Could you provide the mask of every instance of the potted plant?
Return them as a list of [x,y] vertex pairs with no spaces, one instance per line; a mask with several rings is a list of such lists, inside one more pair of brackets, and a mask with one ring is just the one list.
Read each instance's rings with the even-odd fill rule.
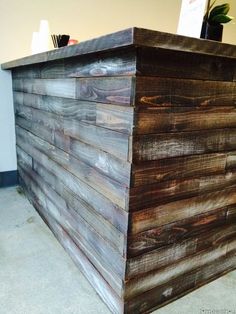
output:
[[223,24],[224,24],[229,22],[234,18],[228,15],[227,15],[230,9],[230,5],[227,3],[225,3],[221,5],[216,6],[212,8],[216,1],[216,0],[211,4],[211,0],[209,0],[208,3],[207,10],[203,20],[203,23],[200,37],[203,38],[218,41],[222,41],[223,27],[222,23]]

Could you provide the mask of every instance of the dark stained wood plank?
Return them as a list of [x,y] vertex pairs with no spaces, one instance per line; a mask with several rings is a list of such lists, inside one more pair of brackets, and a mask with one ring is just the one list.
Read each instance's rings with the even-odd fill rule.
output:
[[[80,236],[80,240],[84,239],[84,244],[88,242],[91,247],[100,257],[100,262],[104,264],[104,265],[108,264],[119,277],[122,278],[124,277],[125,261],[123,257],[107,242],[84,220],[78,215],[76,215],[76,220],[67,206],[65,200],[63,199],[33,171],[27,168],[23,168],[21,164],[19,169],[22,177],[26,172],[28,182],[30,182],[30,187],[38,197],[46,204],[46,208],[49,214],[59,223],[64,227],[71,236],[76,235]],[[109,264],[109,260],[113,260],[113,262]]]
[[[100,273],[96,267],[97,266],[95,258],[95,254],[89,255],[89,257],[83,252],[84,248],[83,244],[81,242],[78,246],[72,239],[68,233],[53,217],[49,215],[47,211],[42,204],[37,198],[29,187],[21,180],[21,182],[24,187],[24,189],[32,203],[53,232],[59,241],[85,276],[90,282],[94,283],[93,287],[96,287],[96,290],[104,301],[109,307],[109,302],[106,301],[108,297],[111,303],[110,306],[111,310],[116,313],[120,313],[122,308],[122,304],[121,300],[115,292],[109,283],[103,279],[109,274],[104,268],[104,272]],[[89,259],[91,257],[94,263],[91,263]],[[104,277],[103,273],[106,274]]]
[[75,99],[76,97],[76,79],[70,78],[66,79],[17,79],[13,80],[13,90],[16,91],[34,94],[53,96],[69,98]]
[[87,184],[109,199],[115,204],[127,210],[128,194],[128,189],[124,185],[117,182],[109,177],[105,176],[101,173],[92,167],[77,159],[60,149],[41,139],[40,138],[23,131],[21,131],[21,137],[26,141],[28,140],[35,149],[39,150],[71,173]]
[[90,205],[86,203],[82,200],[76,197],[76,195],[68,188],[64,184],[58,180],[56,176],[43,166],[34,160],[33,169],[48,185],[52,188],[65,200],[67,205],[71,210],[72,214],[73,214],[76,222],[76,216],[73,212],[79,215],[103,237],[106,241],[111,243],[122,255],[126,255],[126,236],[121,232],[113,225],[109,222],[101,215],[94,210]]
[[227,45],[134,28],[71,47],[59,49],[3,66],[18,66],[13,72],[14,105],[16,114],[16,133],[18,164],[20,181],[26,190],[31,201],[90,280],[107,303],[113,313],[140,313],[147,312],[219,276],[235,267],[236,237],[236,120],[235,47]]
[[[148,272],[160,270],[161,268],[169,265],[179,261],[179,260],[187,257],[191,257],[191,255],[214,248],[233,238],[235,238],[236,234],[236,226],[233,222],[233,224],[227,226],[223,225],[217,228],[206,230],[206,232],[191,238],[163,247],[163,248],[154,250],[136,257],[131,258],[127,260],[126,269],[126,280],[137,277],[141,276],[145,276]],[[194,261],[195,256],[193,256]]]
[[231,106],[235,105],[236,96],[235,83],[233,82],[212,81],[168,78],[150,77],[136,77],[136,100],[135,104],[139,111],[141,110],[153,107],[159,107],[163,108],[170,107],[181,107],[185,106],[198,108],[212,106]]
[[124,76],[123,77],[99,78],[75,78],[53,79],[13,79],[13,90],[15,91],[43,95],[77,99],[111,104],[131,106],[133,102],[133,96],[134,80],[132,77]]
[[193,271],[187,273],[178,277],[172,281],[157,287],[142,294],[130,300],[125,303],[125,309],[124,313],[134,314],[139,312],[140,310],[145,313],[148,313],[180,297],[221,276],[235,269],[235,265],[236,259],[235,250],[233,252],[216,260],[214,264],[216,266],[212,268],[212,263],[205,265],[204,268],[197,268]]
[[134,108],[130,107],[99,103],[77,100],[66,98],[54,97],[42,95],[31,94],[19,92],[14,92],[14,104],[17,109],[26,110],[23,106],[30,107],[38,109],[52,113],[60,116],[66,119],[71,119],[84,122],[89,123],[110,129],[125,133],[131,134],[133,127],[133,109]]
[[168,203],[168,204],[161,205],[134,212],[130,215],[131,223],[130,230],[130,234],[136,234],[143,231],[152,229],[167,224],[179,221],[201,214],[205,213],[218,208],[222,208],[236,203],[236,186],[229,187],[231,188],[210,193],[205,193],[199,196]]
[[109,78],[80,78],[76,80],[76,98],[79,99],[91,101],[101,102],[110,104],[114,104],[127,105],[129,106],[133,104],[133,99],[134,79],[131,77],[111,77]]
[[228,151],[236,149],[236,129],[219,129],[215,130],[197,131],[188,132],[157,134],[139,135],[135,135],[133,139],[133,160],[134,162],[150,160],[154,160],[172,157],[192,155]]
[[184,110],[179,113],[157,113],[156,115],[154,110],[150,110],[149,112],[141,113],[137,113],[136,118],[136,122],[135,133],[140,134],[145,134],[165,132],[181,132],[195,130],[204,130],[224,128],[236,128],[236,108],[231,106],[227,107],[222,106],[209,109],[201,109],[197,108],[196,110]]
[[136,51],[132,48],[133,49],[120,50],[122,49],[111,52],[108,52],[92,54],[89,56],[84,56],[67,59],[64,60],[65,66],[65,75],[68,77],[88,77],[99,76],[97,77],[108,76],[135,75],[136,71]]
[[21,78],[37,78],[50,79],[72,77],[116,76],[130,75],[134,75],[136,72],[136,54],[135,49],[124,51],[123,49],[117,50],[111,54],[110,52],[99,53],[83,56],[74,57],[67,59],[61,59],[53,61],[13,69],[12,73],[14,79]]
[[196,177],[203,175],[219,174],[225,172],[226,164],[226,158],[228,162],[227,153],[217,153],[215,154],[208,154],[188,156],[182,156],[173,158],[163,159],[135,164],[132,164],[132,186],[138,186],[161,182],[178,178],[178,179]]
[[103,128],[100,128],[93,125],[81,122],[75,121],[70,121],[64,120],[64,134],[83,142],[102,150],[103,151],[111,154],[123,160],[128,161],[130,160],[129,151],[129,135],[124,134]]
[[140,75],[149,76],[147,75],[162,77],[184,78],[206,80],[232,81],[234,73],[234,59],[206,55],[183,51],[158,48],[160,49],[142,47],[137,49],[137,74]]
[[134,27],[134,44],[143,47],[164,48],[173,50],[198,53],[199,54],[206,54],[212,56],[227,56],[231,58],[236,58],[236,52],[235,45],[224,44],[220,43],[220,44],[213,41],[206,40],[189,37],[188,36],[176,35],[169,33],[162,32],[140,28]]
[[25,142],[24,138],[20,137],[17,131],[17,145],[31,156],[38,162],[55,175],[55,176],[60,177],[61,182],[69,189],[73,192],[76,197],[82,200],[86,203],[93,207],[93,209],[103,216],[110,222],[119,230],[124,234],[127,230],[128,218],[128,214],[123,210],[110,201],[95,190],[59,165],[40,151],[32,147],[29,143]]
[[[105,260],[95,251],[93,246],[92,246],[76,231],[75,231],[71,225],[71,221],[69,220],[68,215],[64,217],[61,213],[56,219],[55,216],[57,209],[51,201],[47,198],[45,196],[36,186],[32,185],[31,195],[33,193],[34,197],[48,213],[50,216],[53,209],[53,213],[52,217],[56,220],[56,222],[60,223],[67,232],[73,241],[78,244],[82,251],[90,260],[93,264],[101,273],[104,278],[108,281],[110,285],[116,292],[121,297],[123,290],[122,278],[117,275],[107,262],[107,260]],[[28,180],[24,172],[23,174],[21,168],[20,170],[22,177]],[[40,207],[39,211],[40,215],[42,211]]]
[[[71,155],[84,162],[110,178],[123,184],[128,187],[130,183],[130,163],[126,161],[128,159],[129,149],[128,145],[129,139],[128,135],[123,135],[117,132],[111,131],[106,132],[105,129],[91,126],[91,128],[85,124],[78,124],[79,128],[77,131],[75,120],[66,122],[60,117],[47,113],[32,109],[22,110],[16,106],[16,123],[32,133],[36,136],[65,151]],[[68,125],[72,124],[72,131],[78,139],[72,138],[69,136],[72,132],[65,134],[64,129],[64,124]],[[125,160],[118,158],[121,154],[127,156]],[[92,134],[89,134],[89,130],[92,130]],[[109,152],[103,150],[107,148]],[[101,137],[104,133],[106,136]],[[118,142],[120,146],[117,146]],[[123,149],[124,152],[120,151]],[[95,133],[94,138],[93,133]]]
[[197,215],[161,226],[136,234],[128,236],[127,253],[127,257],[134,257],[141,254],[151,251],[155,249],[164,248],[165,246],[177,243],[186,239],[193,238],[200,236],[220,226],[222,226],[226,223],[233,221],[233,215],[234,213],[233,208],[235,209],[236,207],[235,205],[231,205],[233,206],[232,211],[230,206],[213,210],[199,215]]
[[161,182],[156,184],[134,187],[130,189],[130,194],[129,207],[131,211],[135,211],[143,208],[147,208],[154,205],[156,206],[159,204],[170,202],[174,200],[201,195],[204,193],[220,190],[231,186],[236,184],[236,172],[229,171],[222,174],[206,176],[202,176],[195,178],[191,178],[181,179],[177,178],[169,181]]
[[41,76],[40,69],[38,65],[27,65],[29,66],[24,66],[12,69],[12,76],[13,80],[17,79],[30,78],[30,79],[41,78]]
[[[38,112],[37,115],[33,116],[33,120],[27,120],[18,116],[16,118],[17,123],[29,131],[53,144],[58,147],[77,156],[78,156],[78,152],[76,153],[78,142],[86,143],[93,150],[97,150],[102,151],[101,155],[112,154],[111,159],[122,159],[120,166],[130,160],[130,156],[129,145],[130,139],[128,135],[98,127],[88,124],[80,122],[60,119],[48,114],[48,115]],[[102,172],[104,172],[103,168]]]
[[70,138],[70,146],[69,151],[72,155],[88,164],[96,169],[105,175],[119,182],[124,186],[129,187],[130,183],[131,164],[122,160],[117,158],[114,156],[87,144],[81,141],[77,140],[73,138]]
[[[195,269],[204,268],[205,265],[212,263],[216,260],[220,258],[233,251],[235,252],[236,246],[236,240],[231,240],[231,242],[227,242],[223,244],[219,245],[212,249],[198,253],[193,256],[178,260],[179,261],[159,270],[150,272],[143,276],[139,276],[135,278],[128,281],[126,285],[125,294],[124,299],[130,299],[156,287],[172,281],[180,276],[192,271]],[[230,243],[231,250],[228,252],[229,244]]]
[[57,223],[49,221],[50,225],[60,242],[71,257],[76,265],[96,290],[100,297],[111,310],[114,313],[122,313],[123,309],[123,303],[121,300],[110,286],[104,279],[99,272],[92,263],[90,263],[86,256],[82,251],[79,246],[74,243],[71,239],[66,231],[60,226]]

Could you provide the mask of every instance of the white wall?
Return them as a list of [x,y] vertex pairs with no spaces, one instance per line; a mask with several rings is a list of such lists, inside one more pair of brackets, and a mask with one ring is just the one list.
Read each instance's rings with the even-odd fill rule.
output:
[[[181,3],[181,0],[70,0],[0,0],[0,24],[1,36],[0,63],[25,56],[30,54],[30,48],[32,32],[38,30],[39,21],[46,18],[49,22],[52,33],[68,33],[73,37],[81,41],[116,31],[134,26],[174,33],[176,32]],[[10,76],[5,73],[0,72],[0,171],[15,170],[16,166],[14,144],[14,131],[13,114],[10,81]],[[225,26],[223,41],[236,44],[236,24],[231,23]],[[227,0],[231,5],[231,15],[236,16],[236,0]],[[227,2],[218,0],[217,3]]]
[[13,109],[12,91],[11,78],[11,72],[1,71],[0,69],[0,172],[8,171],[16,169],[16,164],[15,141],[14,116]]

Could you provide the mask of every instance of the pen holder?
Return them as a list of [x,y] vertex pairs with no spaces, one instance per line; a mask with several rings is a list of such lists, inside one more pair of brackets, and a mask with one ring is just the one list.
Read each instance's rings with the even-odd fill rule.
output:
[[54,48],[58,48],[62,47],[67,46],[68,42],[69,42],[70,36],[68,35],[51,35],[52,40],[54,47]]

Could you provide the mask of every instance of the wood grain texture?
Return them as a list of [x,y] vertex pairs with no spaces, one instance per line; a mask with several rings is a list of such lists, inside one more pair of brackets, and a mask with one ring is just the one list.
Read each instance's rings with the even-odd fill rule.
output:
[[124,185],[120,184],[114,180],[110,179],[109,177],[105,177],[98,171],[81,161],[80,161],[62,150],[39,138],[23,131],[21,134],[23,133],[24,140],[27,140],[28,135],[31,144],[34,148],[42,152],[51,159],[58,163],[61,166],[71,173],[72,173],[81,180],[100,193],[122,208],[127,209],[127,193],[128,193],[127,189]]
[[149,252],[127,260],[126,277],[128,279],[142,276],[151,271],[155,270],[159,270],[163,267],[174,264],[183,258],[189,257],[200,252],[208,250],[220,245],[221,243],[230,239],[235,238],[236,234],[236,227],[235,223],[223,227],[223,223],[220,227],[206,230],[202,234],[180,241],[175,241],[173,245],[172,244]]
[[135,105],[140,110],[149,110],[153,107],[162,108],[164,109],[170,107],[185,107],[183,106],[198,108],[204,108],[210,106],[235,106],[236,95],[235,82],[216,81],[185,79],[150,77],[136,77],[136,100]]
[[179,199],[188,198],[206,193],[224,189],[231,186],[236,184],[236,172],[230,171],[219,175],[201,176],[197,178],[183,179],[176,179],[162,182],[155,184],[131,188],[130,191],[130,198],[129,205],[130,211],[136,211],[143,208],[147,208],[151,206],[170,202]]
[[133,100],[131,96],[133,85],[132,77],[116,77],[112,78],[105,78],[101,79],[93,78],[75,78],[53,79],[13,79],[13,90],[15,91],[33,94],[52,96],[99,102],[124,105],[131,105]]
[[101,103],[90,102],[65,98],[55,97],[18,92],[14,92],[14,105],[17,113],[27,109],[23,107],[25,106],[49,112],[60,116],[66,119],[71,119],[103,127],[123,133],[132,134],[133,108],[129,107],[113,105],[109,105]]
[[77,198],[82,199],[85,203],[89,204],[100,214],[113,224],[116,228],[124,233],[127,231],[127,223],[128,225],[127,213],[119,207],[117,206],[88,185],[72,174],[66,170],[56,162],[51,159],[45,154],[35,148],[26,142],[24,138],[17,134],[17,145],[30,155],[35,160],[45,167],[56,176],[60,178],[61,182],[72,191]]
[[120,231],[100,214],[95,211],[92,206],[91,206],[79,198],[68,188],[64,184],[57,180],[57,178],[54,174],[50,172],[43,166],[34,160],[33,170],[42,178],[44,179],[46,183],[52,187],[66,202],[68,207],[70,208],[72,212],[74,211],[79,215],[94,229],[107,241],[115,247],[119,251],[122,256],[126,254],[126,238],[124,234]]
[[13,84],[18,164],[20,180],[33,204],[113,313],[147,313],[236,268],[236,93],[235,66],[236,50],[234,46],[136,28],[109,35],[77,45],[48,52],[5,64],[5,68],[13,68]]
[[236,187],[232,185],[232,187],[222,190],[210,193],[206,193],[201,195],[185,199],[172,202],[162,205],[145,209],[132,213],[130,218],[132,221],[130,228],[131,234],[134,234],[155,228],[160,226],[192,217],[196,215],[201,214],[208,212],[217,208],[222,208],[226,206],[231,205],[236,203]]
[[196,79],[212,80],[227,81],[232,81],[234,74],[234,59],[219,57],[215,55],[213,57],[206,54],[199,54],[195,52],[188,52],[162,48],[157,49],[153,48],[141,47],[137,49],[137,74],[147,76],[149,75],[161,77],[166,77]]
[[92,78],[76,79],[76,98],[84,100],[100,102],[104,102],[110,104],[132,105],[133,103],[132,95],[133,91],[133,85],[134,81],[132,77],[113,77],[109,78]]
[[[110,160],[114,167],[120,174],[116,173],[115,179],[120,176],[127,177],[128,175],[125,170],[130,168],[129,162],[126,162],[129,157],[129,150],[128,146],[129,140],[129,135],[109,130],[92,125],[74,120],[66,120],[59,116],[50,113],[46,113],[30,108],[25,107],[23,108],[16,108],[16,119],[18,124],[32,133],[41,138],[75,156],[84,159],[83,154],[91,154],[90,158],[86,158],[86,163],[90,164],[101,171],[107,173],[105,160]],[[103,163],[103,165],[99,167],[100,163],[97,160],[98,156]],[[96,154],[96,161],[93,161],[92,154]],[[129,177],[126,181],[128,186]],[[123,183],[125,179],[124,177],[121,182]],[[120,160],[121,158],[125,161]]]
[[[107,242],[88,224],[78,215],[74,215],[70,209],[69,210],[65,201],[48,185],[33,171],[24,167],[24,168],[20,166],[20,173],[21,177],[25,178],[30,184],[31,188],[36,195],[40,198],[43,203],[49,214],[67,230],[71,235],[73,234],[78,237],[82,240],[85,246],[87,242],[91,246],[92,250],[94,250],[100,258],[100,263],[104,264],[104,266],[108,264],[107,270],[110,266],[113,272],[119,276],[119,278],[123,278],[124,271],[125,267],[125,263],[123,257]],[[115,257],[116,262],[110,263],[109,260],[113,260]]]
[[196,268],[196,269],[178,277],[172,281],[157,287],[146,292],[130,300],[125,303],[125,309],[124,313],[149,313],[162,306],[168,303],[177,299],[182,296],[223,275],[230,271],[235,270],[236,257],[235,250],[233,252],[216,260],[214,264],[216,266],[212,268],[212,263],[208,263],[204,268]]
[[226,170],[233,169],[233,158],[229,156],[225,153],[215,153],[211,154],[194,155],[177,157],[146,162],[145,161],[137,164],[132,164],[132,186],[140,186],[155,183],[161,182],[177,178],[181,179],[186,178],[192,178],[204,175],[223,174]]
[[70,78],[72,79],[66,79],[17,79],[13,80],[13,90],[16,91],[28,93],[33,94],[46,95],[60,97],[70,98],[75,99],[76,97],[76,79]]
[[195,130],[206,130],[228,128],[236,128],[236,108],[232,106],[225,107],[223,106],[215,108],[205,109],[196,108],[196,110],[183,108],[180,112],[176,112],[170,113],[166,112],[162,113],[161,112],[155,113],[155,110],[151,110],[146,113],[138,113],[136,117],[137,123],[135,130],[135,134],[148,134],[152,133],[169,132],[181,132]]
[[[33,198],[32,190],[21,179],[21,182],[24,187],[28,197],[37,210],[53,232],[64,248],[68,252],[72,259],[79,268],[80,270],[91,283],[93,282],[95,287],[99,294],[99,295],[110,308],[115,313],[120,313],[123,308],[122,301],[97,269],[90,261],[88,257],[82,252],[83,246],[81,243],[78,245],[72,240],[70,236],[62,226],[49,214],[47,210],[37,198]],[[111,305],[105,300],[110,299]],[[94,255],[91,256],[94,257]]]
[[[125,299],[129,299],[136,296],[141,294],[156,287],[164,284],[169,281],[169,282],[184,274],[201,267],[204,267],[206,264],[211,263],[220,258],[226,255],[228,250],[228,242],[205,252],[199,253],[194,256],[194,258],[191,256],[180,260],[172,265],[168,266],[164,269],[156,270],[158,271],[148,273],[148,275],[144,276],[140,276],[127,282],[125,294]],[[231,242],[232,250],[228,252],[235,251],[236,240]]]
[[171,244],[175,245],[175,244],[190,238],[194,238],[201,236],[206,233],[212,230],[229,222],[234,222],[235,205],[227,206],[223,208],[215,209],[205,213],[187,218],[167,224],[129,236],[128,240],[127,255],[129,257],[133,257],[144,253],[149,252],[155,249],[164,248]]
[[72,77],[83,77],[123,75],[134,75],[136,71],[136,57],[135,50],[125,51],[122,49],[118,49],[117,51],[111,54],[110,52],[102,52],[90,55],[90,57],[86,56],[81,56],[73,57],[69,59],[61,59],[44,63],[33,65],[28,65],[23,68],[16,68],[12,70],[13,78],[39,78],[50,79]]
[[102,53],[96,53],[96,55],[86,56],[73,58],[64,60],[65,68],[65,75],[69,77],[94,77],[109,76],[131,75],[135,75],[136,71],[136,52],[133,48],[129,51],[128,49],[124,50],[119,49],[115,51],[111,54],[110,52]]
[[234,150],[236,149],[236,129],[229,129],[208,130],[200,130],[188,132],[158,134],[136,135],[133,138],[133,160],[134,162],[155,160],[173,157],[202,154],[213,153]]
[[112,131],[113,130],[109,131],[103,128],[98,128],[93,125],[75,121],[68,121],[64,120],[64,134],[83,142],[87,143],[92,146],[94,146],[121,159],[125,161],[130,161],[129,146],[129,137],[125,134],[120,133]]

